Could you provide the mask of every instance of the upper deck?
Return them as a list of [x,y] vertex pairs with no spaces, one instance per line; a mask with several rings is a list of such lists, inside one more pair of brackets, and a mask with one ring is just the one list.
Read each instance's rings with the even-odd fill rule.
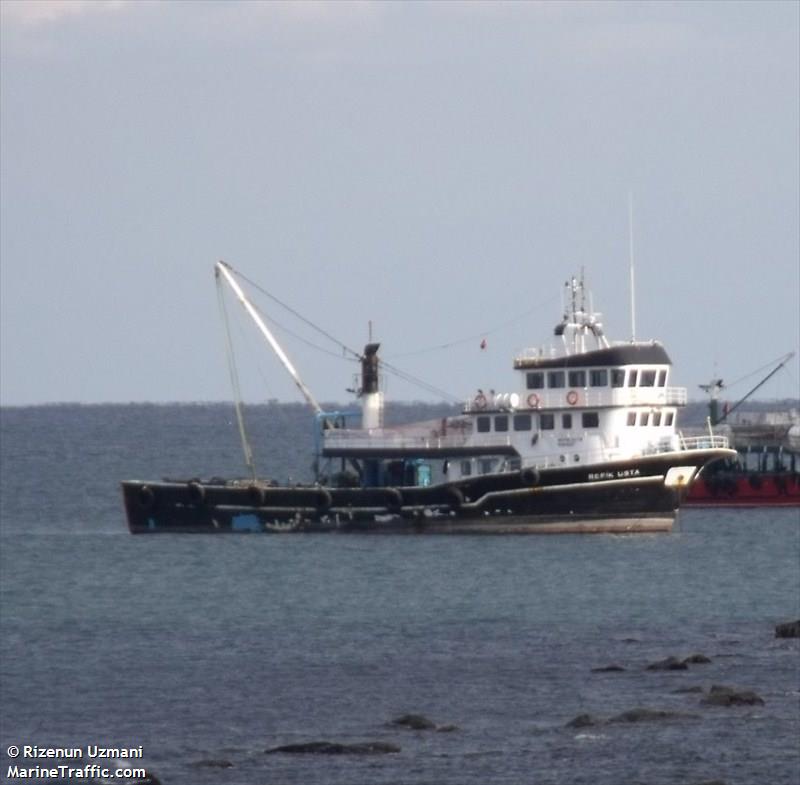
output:
[[610,345],[593,350],[564,354],[556,354],[555,349],[548,351],[541,349],[528,349],[514,359],[514,368],[519,370],[530,369],[583,368],[636,365],[671,365],[671,361],[663,346],[656,341],[650,342],[633,342]]

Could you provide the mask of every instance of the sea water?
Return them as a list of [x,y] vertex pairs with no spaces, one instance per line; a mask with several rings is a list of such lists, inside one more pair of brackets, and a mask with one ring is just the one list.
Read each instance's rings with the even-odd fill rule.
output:
[[[774,638],[775,624],[800,617],[800,510],[686,510],[672,534],[524,536],[204,535],[129,535],[117,483],[123,479],[228,475],[242,472],[230,406],[127,406],[3,408],[0,447],[0,778],[6,783],[9,766],[43,762],[8,758],[8,747],[142,749],[141,762],[166,785],[220,783],[235,785],[450,785],[510,783],[683,785],[716,779],[731,785],[800,784],[800,641]],[[271,405],[248,412],[260,472],[283,480],[308,478],[312,422],[301,407]],[[385,741],[400,746],[400,753],[371,756],[266,755],[266,748],[320,740],[339,742]],[[714,708],[700,702],[713,683],[757,692],[765,704]],[[676,713],[670,720],[605,724],[605,719],[639,707]],[[712,662],[674,671],[647,670],[648,663],[702,652]],[[450,732],[407,730],[390,722],[406,713],[423,714]],[[575,730],[566,724],[586,712],[599,724]],[[624,671],[595,672],[613,663]]]

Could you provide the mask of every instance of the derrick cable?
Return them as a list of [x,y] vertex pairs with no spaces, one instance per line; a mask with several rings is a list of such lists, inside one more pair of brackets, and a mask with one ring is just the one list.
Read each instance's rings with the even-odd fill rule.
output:
[[784,364],[794,355],[794,352],[789,352],[773,360],[766,363],[760,367],[731,383],[725,386],[729,388],[734,386],[744,381],[770,367],[777,363]]
[[262,311],[253,303],[254,309],[258,312],[261,317],[287,334],[302,343],[320,352],[328,355],[337,359],[345,359],[352,362],[360,359],[360,355],[350,358],[329,350],[310,341],[287,327]]
[[399,354],[393,355],[393,357],[404,357],[413,356],[430,352],[449,348],[493,334],[525,318],[557,298],[549,297],[531,308],[509,320],[487,330],[462,338],[446,343],[427,347]]
[[226,341],[226,355],[234,396],[235,412],[246,465],[250,469],[254,482],[257,476],[251,447],[247,438],[245,427],[241,399],[242,401],[238,371],[236,365],[229,320],[221,283],[217,275],[217,286],[218,300],[225,329]]
[[461,399],[453,395],[411,375],[389,364],[380,359],[381,366],[394,375],[403,380],[435,394],[439,395],[453,402],[460,402]]
[[[234,269],[235,274],[250,286],[272,300],[291,314],[341,348],[343,352],[351,354],[354,360],[361,361],[362,354],[351,348],[308,319],[239,271]],[[459,402],[461,399],[387,363],[381,358],[380,363],[386,370],[403,380],[454,402]],[[271,317],[266,316],[254,305],[259,314],[296,339],[317,350],[338,358],[338,355],[303,338],[279,323]]]
[[237,270],[233,270],[236,274],[254,288],[275,302],[297,318],[328,339],[339,346],[343,351],[351,354],[356,358],[360,360],[362,355],[345,344],[286,304],[259,285]]

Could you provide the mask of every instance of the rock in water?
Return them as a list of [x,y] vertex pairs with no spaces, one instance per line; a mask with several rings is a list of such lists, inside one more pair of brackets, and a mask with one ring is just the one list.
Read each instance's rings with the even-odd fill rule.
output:
[[645,708],[636,708],[614,716],[607,721],[610,723],[632,723],[658,721],[681,719],[698,719],[697,715],[679,712],[663,710],[656,710]]
[[401,751],[400,747],[386,742],[368,742],[348,744],[324,741],[309,742],[285,745],[265,750],[265,754],[310,754],[333,755],[367,755],[397,753]]
[[589,714],[579,714],[572,720],[566,724],[567,728],[579,729],[599,725],[602,721]]
[[153,774],[149,772],[145,771],[145,777],[142,779],[137,779],[132,781],[128,781],[125,785],[162,785],[161,781]]
[[775,629],[775,637],[780,638],[796,638],[800,637],[800,620],[797,620],[778,624]]
[[608,672],[624,672],[625,668],[619,665],[615,664],[610,664],[610,665],[593,668],[592,667],[591,672],[599,673]]
[[406,714],[392,720],[390,724],[392,725],[404,727],[414,730],[437,730],[437,725],[432,721],[423,715],[415,714]]
[[711,659],[705,655],[700,653],[695,653],[684,659],[682,663],[689,664],[707,664],[711,663]]
[[650,664],[645,668],[648,670],[687,670],[689,665],[673,656],[671,656],[663,660]]
[[738,691],[733,688],[722,685],[713,685],[708,695],[704,697],[701,703],[705,705],[725,706],[744,705],[764,705],[765,701],[758,695],[754,692],[749,690]]

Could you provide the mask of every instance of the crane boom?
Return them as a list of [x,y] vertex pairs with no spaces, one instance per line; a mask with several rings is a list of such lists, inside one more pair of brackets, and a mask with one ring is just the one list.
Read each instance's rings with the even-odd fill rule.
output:
[[231,288],[242,305],[258,327],[308,403],[318,415],[323,412],[321,407],[301,378],[291,362],[255,308],[250,302],[233,276],[231,267],[223,261],[219,261],[215,266],[215,274],[219,279],[220,273]]
[[[791,360],[794,356],[794,352],[790,352],[782,358],[778,365],[773,369],[763,378],[733,406],[727,411],[723,415],[715,424],[719,424],[723,421],[740,406],[754,393]],[[719,386],[722,386],[720,379]]]

